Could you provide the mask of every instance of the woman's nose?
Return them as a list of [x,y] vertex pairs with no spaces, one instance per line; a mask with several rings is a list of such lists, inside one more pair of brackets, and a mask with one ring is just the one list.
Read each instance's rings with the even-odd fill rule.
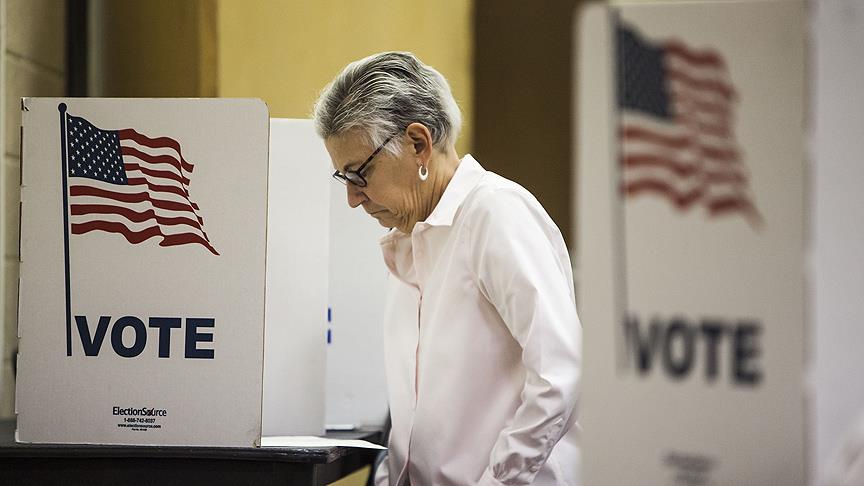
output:
[[349,182],[346,186],[347,192],[347,197],[348,203],[351,208],[355,208],[361,204],[367,199],[361,188]]

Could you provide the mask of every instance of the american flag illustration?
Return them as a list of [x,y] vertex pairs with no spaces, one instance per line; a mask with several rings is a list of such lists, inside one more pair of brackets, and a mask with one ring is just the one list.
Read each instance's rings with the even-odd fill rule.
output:
[[161,238],[159,245],[164,247],[189,244],[201,245],[214,254],[219,255],[204,229],[204,220],[198,215],[199,207],[189,197],[190,176],[194,167],[182,156],[180,144],[176,140],[166,137],[151,138],[133,129],[105,130],[98,128],[84,118],[66,114],[66,124],[69,206],[71,233],[78,235],[96,231],[101,231],[119,234],[134,245],[155,237]]
[[645,40],[638,32],[619,22],[616,28],[620,155],[622,166],[622,191],[627,197],[648,194],[664,197],[680,210],[687,210],[695,206],[704,208],[709,216],[735,213],[745,216],[752,225],[760,225],[762,220],[754,203],[749,184],[749,175],[734,136],[734,110],[738,97],[722,55],[714,49],[694,49],[677,40],[656,43]]

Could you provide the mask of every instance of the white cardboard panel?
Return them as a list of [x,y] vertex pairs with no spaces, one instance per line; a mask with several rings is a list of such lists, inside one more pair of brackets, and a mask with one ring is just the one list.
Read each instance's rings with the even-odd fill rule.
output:
[[[761,2],[710,2],[599,6],[585,12],[579,30],[579,143],[591,148],[580,149],[580,308],[586,329],[584,412],[585,484],[803,484],[805,480],[804,433],[804,285],[803,221],[804,207],[804,20],[802,2],[765,1]],[[669,77],[690,76],[670,99],[689,108],[701,122],[722,124],[726,115],[732,133],[721,142],[740,155],[723,161],[739,165],[747,183],[735,189],[749,195],[760,216],[753,219],[742,212],[710,213],[714,186],[692,206],[677,207],[670,197],[647,191],[621,198],[620,188],[634,179],[665,181],[680,191],[692,182],[684,169],[675,173],[660,167],[648,175],[618,162],[635,147],[667,160],[685,156],[669,143],[662,149],[635,137],[619,145],[615,141],[628,115],[614,105],[614,44],[616,22],[638,33],[651,48],[669,52],[683,44],[693,55],[689,64],[669,54],[661,70]],[[692,161],[722,170],[716,156],[700,154]],[[672,125],[655,116],[642,126],[661,132]],[[719,103],[724,96],[717,85],[732,85],[737,95]],[[697,151],[717,139],[699,138],[687,145]],[[621,319],[621,310],[638,323],[638,335]],[[723,60],[715,64],[709,52]],[[612,118],[603,111],[617,110]]]
[[808,419],[813,484],[861,484],[861,467],[864,451],[860,448],[864,410],[864,385],[858,377],[864,366],[864,355],[861,351],[864,334],[861,318],[864,313],[864,300],[860,297],[864,284],[864,226],[864,193],[860,190],[864,177],[864,166],[861,162],[864,149],[864,93],[860,88],[860,80],[864,78],[864,64],[860,61],[864,48],[864,2],[857,0],[821,0],[811,2],[810,16],[812,61],[808,63],[811,74],[810,91],[813,100],[812,121],[812,157],[811,256],[810,260],[813,277],[810,281],[812,327],[808,337],[813,340],[810,347],[812,398]]
[[348,206],[345,187],[333,182],[329,194],[331,200],[330,301],[331,310],[330,337],[327,354],[327,403],[326,423],[332,425],[382,425],[387,417],[386,381],[384,371],[382,323],[385,288],[388,274],[378,241],[387,231],[360,208],[352,209]]
[[[24,134],[19,332],[21,336],[17,388],[18,439],[25,442],[239,446],[253,446],[260,439],[263,354],[267,187],[268,110],[260,100],[104,99],[33,99],[23,101]],[[64,214],[71,207],[91,214],[70,213],[70,228],[80,231],[109,222],[116,230],[118,222],[138,233],[154,226],[163,234],[199,233],[191,210],[177,210],[181,175],[209,240],[217,255],[200,243],[170,245],[175,238],[150,237],[134,245],[119,232],[93,231],[68,235],[70,321],[66,309]],[[68,105],[68,117],[82,117],[92,125],[66,117],[67,142],[94,157],[88,162],[73,146],[69,153],[69,169],[83,172],[63,174],[60,103]],[[105,190],[146,195],[140,202],[116,203],[88,193],[101,184]],[[100,169],[119,175],[124,163],[128,185],[92,180],[92,174]],[[164,145],[168,136],[179,144],[184,159],[195,166],[181,171],[167,161],[179,158],[177,151]],[[84,348],[104,318],[104,338],[85,355]],[[139,212],[140,217],[99,212],[108,207]],[[127,132],[112,132],[131,128],[151,139],[131,142]],[[187,223],[154,218],[171,213],[187,217]],[[65,174],[70,187],[88,186],[92,189],[69,189],[69,206],[64,202]],[[172,200],[175,209],[155,208],[154,199]],[[194,319],[211,319],[190,334]],[[120,165],[110,166],[120,157],[116,142],[125,147]],[[83,334],[76,324],[76,316],[87,319]],[[177,317],[158,328],[160,317]],[[150,173],[130,167],[130,163],[149,169]],[[129,155],[136,145],[142,156]]]
[[325,345],[328,287],[330,197],[329,158],[321,140],[316,134],[311,120],[271,119],[268,231],[266,326],[264,380],[263,436],[297,435],[319,435],[324,433],[325,387]]

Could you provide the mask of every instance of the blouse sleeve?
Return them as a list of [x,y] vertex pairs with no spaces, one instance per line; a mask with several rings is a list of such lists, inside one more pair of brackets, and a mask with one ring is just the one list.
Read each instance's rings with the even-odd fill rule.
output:
[[506,427],[500,432],[489,457],[489,464],[478,484],[484,485],[529,485],[558,441],[575,420],[579,385],[581,377],[581,326],[576,312],[571,268],[565,245],[558,229],[532,195],[512,189],[499,189],[481,197],[472,213],[471,227],[472,263],[481,292],[494,305],[510,332],[522,349],[521,358],[526,374],[520,405]]

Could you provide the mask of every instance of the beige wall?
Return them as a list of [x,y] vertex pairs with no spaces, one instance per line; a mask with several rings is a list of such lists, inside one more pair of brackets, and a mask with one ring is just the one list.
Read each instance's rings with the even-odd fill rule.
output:
[[447,76],[465,118],[464,128],[457,147],[462,154],[469,149],[472,129],[472,20],[473,2],[469,0],[446,0],[431,2],[406,2],[399,0],[366,0],[321,2],[294,0],[219,0],[218,8],[218,94],[227,97],[261,97],[267,102],[272,117],[307,118],[319,92],[348,62],[384,50],[410,50]]
[[571,205],[576,193],[571,186],[572,122],[572,67],[571,36],[574,11],[580,0],[549,0],[542,2],[542,7],[530,8],[524,0],[477,0],[475,26],[475,116],[477,120],[473,149],[478,159],[486,168],[522,184],[536,196],[558,226],[572,250],[575,238],[569,231],[573,227]]
[[12,354],[17,345],[18,218],[18,211],[20,196],[19,179],[20,175],[19,160],[20,96],[62,96],[66,91],[65,40],[65,3],[54,0],[3,0],[2,5],[6,20],[2,30],[5,45],[0,54],[3,68],[2,87],[3,112],[2,169],[0,173],[0,200],[2,204],[0,215],[0,245],[3,261],[0,289],[3,305],[2,319],[3,337],[0,341],[2,356],[0,363],[0,417],[10,417],[14,411],[14,382],[12,374]]
[[90,95],[112,97],[216,97],[215,74],[215,30],[216,4],[214,0],[91,0],[91,45],[89,49],[91,66]]

